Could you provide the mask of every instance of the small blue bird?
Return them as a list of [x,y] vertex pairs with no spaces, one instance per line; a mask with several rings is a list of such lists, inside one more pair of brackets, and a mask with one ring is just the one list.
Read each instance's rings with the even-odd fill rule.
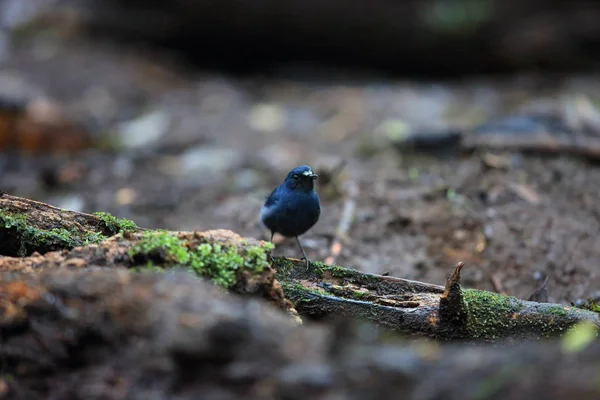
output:
[[295,237],[302,253],[302,259],[306,261],[307,269],[309,265],[309,261],[298,237],[306,232],[315,225],[320,216],[321,209],[319,197],[314,188],[314,181],[318,177],[307,164],[295,168],[290,171],[281,185],[275,188],[265,202],[260,212],[260,218],[263,223],[271,232],[271,242],[276,232],[286,237]]

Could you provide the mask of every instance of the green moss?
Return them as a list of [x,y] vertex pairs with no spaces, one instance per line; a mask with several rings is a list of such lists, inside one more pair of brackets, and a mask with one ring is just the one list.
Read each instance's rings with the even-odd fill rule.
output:
[[595,299],[587,298],[583,303],[576,306],[578,308],[584,310],[592,311],[598,313],[600,313],[600,305],[596,304],[597,303],[593,300]]
[[93,215],[100,219],[104,224],[107,230],[114,234],[125,232],[132,232],[138,230],[138,226],[132,221],[125,219],[121,219],[114,216],[108,213],[104,212],[97,212],[93,214]]
[[308,303],[313,301],[317,299],[316,295],[317,296],[329,296],[329,293],[319,288],[308,288],[296,282],[281,282],[282,289],[287,297],[296,305],[300,303]]
[[549,306],[541,307],[539,311],[547,314],[551,314],[556,316],[559,317],[564,317],[568,315],[568,313],[563,306],[551,305]]
[[269,242],[262,246],[249,246],[241,249],[234,245],[225,245],[217,243],[204,243],[194,246],[172,234],[165,231],[146,231],[142,236],[141,240],[129,249],[129,254],[135,264],[146,264],[150,262],[167,266],[181,265],[198,275],[209,279],[219,286],[230,288],[236,284],[238,271],[247,270],[260,272],[270,265],[267,260],[267,253],[274,247]]
[[510,316],[522,310],[523,304],[515,297],[501,295],[491,292],[472,289],[463,289],[464,302],[468,312],[468,327],[472,334],[476,338],[494,338],[502,331],[511,329],[517,326],[517,321]]
[[188,263],[190,258],[190,253],[182,240],[170,234],[166,231],[160,230],[144,232],[141,239],[129,249],[129,255],[135,258],[147,260],[151,262],[157,260],[162,263],[173,264],[180,264],[184,265]]
[[[294,262],[284,257],[273,257],[273,265],[277,272],[277,275],[282,278],[288,278],[292,275],[295,268]],[[271,244],[270,242],[267,243]]]
[[523,308],[523,304],[515,297],[502,295],[492,292],[473,289],[463,289],[464,300],[469,308],[475,310],[487,310],[492,309],[497,311],[495,312],[513,313],[518,312]]
[[328,265],[317,261],[313,263],[313,267],[318,274],[322,277],[323,275],[327,273],[334,277],[343,278],[347,278],[356,277],[357,271],[345,268],[340,266],[334,265]]
[[357,290],[353,291],[353,295],[354,299],[359,300],[366,296],[366,295],[370,293],[362,291],[355,291]]
[[68,249],[84,245],[98,243],[107,238],[98,232],[86,232],[72,231],[62,228],[55,228],[48,230],[43,230],[33,226],[29,223],[26,216],[21,214],[12,214],[4,210],[0,210],[0,228],[8,230],[12,230],[16,231],[16,235],[7,235],[7,239],[3,240],[2,250],[2,254],[24,257],[36,251],[43,254],[49,251]]
[[301,303],[308,303],[314,300],[314,299],[307,296],[302,296],[303,293],[307,292],[307,289],[299,283],[292,283],[282,282],[281,285],[283,290],[287,297],[291,299],[294,304]]
[[550,336],[561,335],[570,327],[586,317],[583,313],[589,313],[590,320],[595,319],[595,315],[591,312],[552,304],[540,304],[535,307],[535,312],[525,311],[523,302],[512,296],[505,296],[490,292],[471,289],[463,290],[464,300],[468,313],[468,328],[474,338],[487,339],[495,339],[506,336],[507,331],[514,336],[519,329],[525,337],[534,332],[543,336]]

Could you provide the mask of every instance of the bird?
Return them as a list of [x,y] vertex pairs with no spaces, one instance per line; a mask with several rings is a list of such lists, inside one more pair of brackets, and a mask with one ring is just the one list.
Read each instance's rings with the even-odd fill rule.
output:
[[271,242],[276,232],[288,238],[295,237],[302,254],[302,260],[306,260],[307,270],[310,264],[298,236],[305,233],[318,222],[321,212],[320,199],[314,187],[314,182],[318,177],[309,165],[302,165],[291,170],[281,184],[274,189],[266,200],[260,211],[260,218],[262,222],[271,232]]

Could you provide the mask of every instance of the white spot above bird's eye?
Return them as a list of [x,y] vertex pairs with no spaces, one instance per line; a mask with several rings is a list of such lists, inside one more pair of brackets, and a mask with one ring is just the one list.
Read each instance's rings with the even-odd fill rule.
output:
[[306,176],[312,176],[313,174],[312,170],[309,169],[309,170],[303,172],[303,175]]

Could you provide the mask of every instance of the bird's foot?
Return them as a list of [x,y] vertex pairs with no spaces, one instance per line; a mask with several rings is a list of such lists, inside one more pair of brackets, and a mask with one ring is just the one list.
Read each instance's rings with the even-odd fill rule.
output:
[[307,266],[306,270],[307,272],[310,268],[310,264],[309,260],[305,257],[303,257],[299,260],[304,260],[306,264],[306,268]]

